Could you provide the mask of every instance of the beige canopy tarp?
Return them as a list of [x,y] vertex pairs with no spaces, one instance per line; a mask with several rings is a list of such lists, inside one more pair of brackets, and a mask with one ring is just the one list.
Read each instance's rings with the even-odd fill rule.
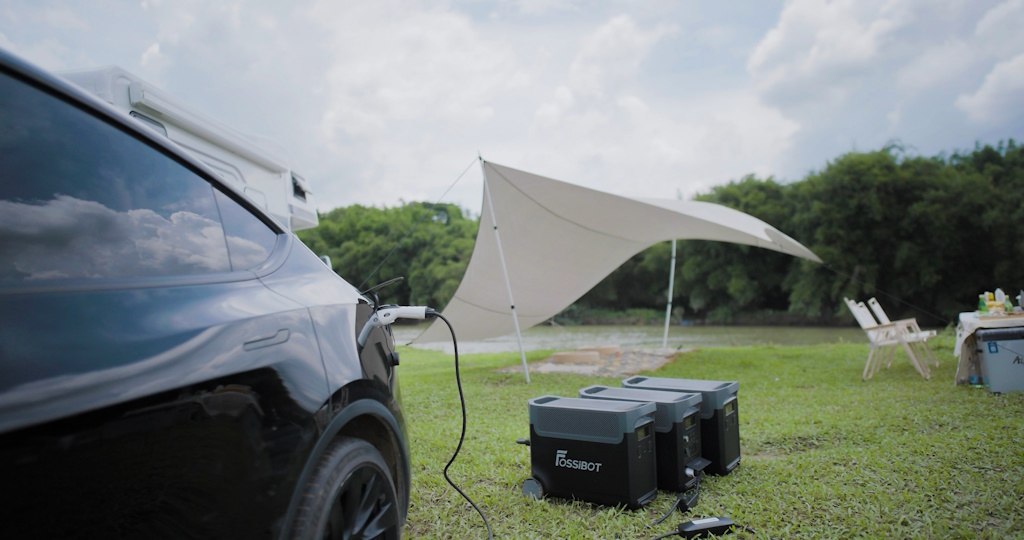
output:
[[[484,200],[475,247],[463,280],[442,314],[451,322],[460,340],[476,340],[510,334],[516,331],[509,296],[510,287],[519,325],[522,329],[544,322],[574,302],[632,256],[658,242],[674,239],[703,239],[751,245],[821,262],[813,252],[768,224],[752,216],[717,204],[692,201],[627,198],[566,183],[484,161]],[[438,320],[412,342],[417,343],[450,340],[447,327]],[[509,276],[506,284],[500,249]]]

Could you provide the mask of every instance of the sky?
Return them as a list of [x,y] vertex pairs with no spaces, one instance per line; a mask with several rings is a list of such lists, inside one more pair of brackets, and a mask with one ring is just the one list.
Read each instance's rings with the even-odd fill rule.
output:
[[477,158],[615,194],[635,197],[688,198],[749,174],[784,182],[800,180],[848,151],[873,151],[897,142],[908,155],[933,156],[1024,136],[1024,0],[768,0],[727,2],[680,0],[356,0],[175,0],[0,0],[0,46],[51,71],[117,65],[240,131],[275,140],[288,150],[295,170],[309,180],[320,211],[356,204],[391,207],[409,201],[451,202],[479,215],[483,177]]

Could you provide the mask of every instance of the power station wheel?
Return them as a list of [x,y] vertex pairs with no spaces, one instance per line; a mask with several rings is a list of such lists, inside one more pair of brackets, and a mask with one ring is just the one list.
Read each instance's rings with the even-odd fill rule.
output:
[[534,477],[529,477],[522,482],[522,492],[527,499],[539,500],[543,498],[545,494],[543,486],[539,480]]

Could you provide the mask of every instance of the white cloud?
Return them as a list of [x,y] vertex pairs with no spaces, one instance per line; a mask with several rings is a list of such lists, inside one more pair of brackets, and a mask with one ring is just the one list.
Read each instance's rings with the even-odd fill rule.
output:
[[160,52],[160,43],[154,43],[141,55],[140,64],[144,67],[156,66],[162,63],[163,58]]
[[[316,135],[321,157],[347,170],[344,176],[333,174],[318,185],[318,197],[378,204],[396,204],[398,200],[436,200],[478,150],[486,154],[496,138],[510,137],[529,122],[532,70],[522,64],[514,44],[486,31],[479,21],[445,7],[392,1],[363,3],[343,7],[327,0],[312,4],[306,19],[326,36],[317,46],[324,55],[321,107]],[[479,204],[477,196],[469,196],[473,208]]]
[[672,197],[678,190],[687,195],[706,190],[711,186],[750,173],[768,175],[800,126],[764,104],[750,91],[713,89],[684,102],[674,99],[674,91],[663,95],[638,82],[638,73],[649,66],[652,53],[664,39],[680,31],[677,26],[663,23],[642,26],[629,17],[618,16],[585,34],[568,73],[536,110],[528,139],[515,148],[508,148],[500,163],[517,164],[533,172],[620,194],[655,197]]
[[829,2],[822,0],[796,0],[786,4],[776,27],[769,31],[750,57],[747,66],[760,92],[772,102],[788,105],[827,98],[839,103],[849,96],[865,73],[877,68],[877,60],[896,32],[910,22],[909,8],[887,0],[864,1],[844,0]]
[[[400,200],[436,200],[479,150],[486,159],[600,189],[644,196],[672,196],[677,189],[687,194],[753,172],[792,180],[852,147],[875,148],[896,137],[926,153],[974,146],[974,141],[1019,135],[1020,119],[992,131],[994,105],[1016,97],[1014,73],[998,66],[1024,54],[1022,0],[835,0],[796,0],[739,7],[717,2],[695,11],[690,4],[671,2],[582,3],[577,0],[502,0],[385,0],[370,2],[300,0],[295,3],[193,0],[56,4],[24,1],[0,5],[0,44],[52,69],[119,64],[225,124],[281,142],[293,156],[298,172],[309,179],[321,210],[354,203],[394,205]],[[448,198],[476,210],[480,201],[479,167],[473,167]],[[89,32],[56,29],[52,24],[87,24]],[[62,4],[68,17],[45,13]]]
[[[777,23],[763,38],[747,61],[747,70],[761,99],[801,125],[781,171],[783,175],[798,175],[825,164],[829,157],[855,149],[877,148],[897,139],[925,154],[970,147],[981,135],[964,123],[967,116],[977,120],[988,118],[989,102],[1004,103],[1015,96],[1015,81],[1008,71],[993,72],[993,68],[1023,52],[1024,0],[993,1],[985,0],[935,3],[922,0],[878,0],[858,1],[792,0],[785,5]],[[990,83],[983,87],[982,81],[991,71]],[[1000,136],[1019,136],[1010,130]],[[818,166],[807,166],[816,158]]]
[[731,46],[735,43],[739,29],[734,26],[723,24],[713,24],[709,26],[703,26],[697,31],[696,38],[702,43],[717,48],[726,48]]
[[12,41],[8,44],[11,49],[30,62],[34,63],[47,69],[54,70],[67,69],[69,66],[66,59],[68,55],[73,51],[59,41],[55,39],[46,38],[29,44],[17,43]]
[[572,91],[567,86],[558,86],[553,93],[551,99],[545,102],[539,107],[534,115],[534,121],[536,129],[549,129],[557,126],[560,119],[574,106],[576,101]]
[[981,123],[998,123],[1002,120],[1020,115],[1020,106],[1024,101],[1024,53],[998,64],[986,76],[980,87],[972,94],[961,95],[956,101],[956,106],[966,113],[972,122]]
[[[747,93],[730,93],[711,100],[705,105],[713,110],[706,134],[697,150],[701,160],[713,160],[723,162],[735,161],[745,167],[738,172],[733,172],[727,178],[736,178],[741,174],[750,172],[765,176],[772,175],[778,167],[780,157],[786,154],[793,142],[793,136],[799,132],[800,124],[787,118],[776,108],[765,106],[755,95]],[[720,184],[720,180],[711,183]]]
[[979,20],[975,27],[975,34],[977,41],[985,52],[995,55],[1024,51],[1024,34],[1021,30],[1024,25],[1024,0],[1007,0],[987,11]]
[[272,17],[264,14],[262,14],[257,16],[257,20],[259,25],[268,30],[272,31],[278,29],[278,21]]
[[948,82],[962,78],[964,74],[977,60],[977,53],[971,45],[962,39],[952,38],[950,40],[925,49],[917,57],[910,60],[906,65],[899,69],[896,80],[899,88],[906,92],[911,94],[931,89]]
[[659,25],[648,31],[640,29],[629,16],[621,15],[613,18],[584,39],[579,52],[569,69],[569,86],[575,91],[586,95],[601,96],[607,91],[607,86],[623,81],[633,80],[642,62],[647,56],[652,47],[658,40],[674,31],[675,27],[671,25]]
[[428,121],[473,127],[494,115],[492,101],[495,96],[522,85],[525,79],[518,70],[514,53],[506,46],[483,37],[465,15],[437,8],[416,9],[412,6],[383,2],[364,3],[355,8],[324,1],[313,6],[312,15],[321,24],[330,26],[332,34],[327,44],[332,64],[325,75],[330,106],[324,116],[322,131],[332,138],[340,131],[350,137],[380,136],[395,122]]
[[89,23],[84,19],[78,16],[75,12],[70,9],[64,9],[56,7],[46,7],[42,13],[42,18],[45,22],[48,25],[61,30],[87,32],[91,30]]
[[510,0],[521,13],[531,15],[549,15],[555,13],[576,11],[581,8],[582,0]]
[[624,110],[629,117],[641,117],[646,115],[650,112],[650,108],[640,97],[629,95],[619,97],[616,104]]
[[776,109],[764,106],[753,93],[731,91],[702,96],[684,104],[647,100],[635,95],[624,95],[614,100],[597,102],[586,108],[575,108],[560,117],[559,121],[532,131],[523,148],[500,163],[522,163],[521,167],[536,173],[623,195],[657,197],[673,197],[677,190],[687,195],[707,190],[712,186],[753,172],[763,176],[772,175],[799,129],[798,124],[783,117]]
[[[280,36],[260,22],[274,6],[255,5],[243,12],[244,3],[238,0],[211,2],[200,0],[176,0],[172,2],[152,0],[142,3],[142,8],[154,22],[156,29],[155,38],[149,36],[145,51],[138,57],[147,79],[162,86],[179,85],[194,93],[254,84],[254,78],[265,84],[274,74],[260,71],[261,64],[268,59],[281,60],[290,47],[274,47],[281,43]],[[271,69],[279,71],[287,70],[291,65],[283,61]],[[183,85],[183,77],[202,84]]]

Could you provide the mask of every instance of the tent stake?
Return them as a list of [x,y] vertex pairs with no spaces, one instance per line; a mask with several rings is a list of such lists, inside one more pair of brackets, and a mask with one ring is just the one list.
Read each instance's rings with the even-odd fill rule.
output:
[[520,350],[522,363],[526,382],[530,382],[529,372],[525,356],[525,350],[522,339],[514,301],[513,294],[506,265],[492,201],[487,181],[485,163],[481,156],[480,161],[483,174],[483,183],[484,191],[490,212],[494,232],[497,244],[498,255],[502,268],[507,290],[513,322]]
[[672,240],[670,271],[668,290],[668,296],[665,321],[663,344],[662,348],[667,350],[667,342],[672,304],[674,279],[674,271],[676,263],[676,239]]

